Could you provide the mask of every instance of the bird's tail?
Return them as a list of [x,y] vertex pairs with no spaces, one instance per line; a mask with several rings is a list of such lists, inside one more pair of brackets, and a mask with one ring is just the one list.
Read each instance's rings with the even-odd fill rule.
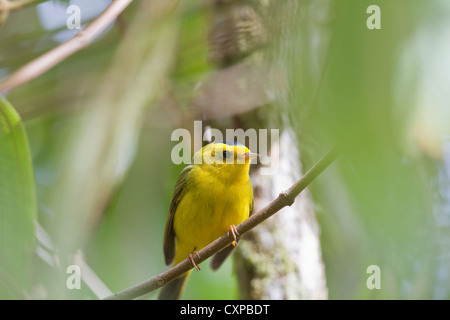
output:
[[163,287],[162,288],[159,294],[158,299],[161,300],[176,300],[180,299],[181,296],[192,270],[186,273],[178,278],[175,279]]

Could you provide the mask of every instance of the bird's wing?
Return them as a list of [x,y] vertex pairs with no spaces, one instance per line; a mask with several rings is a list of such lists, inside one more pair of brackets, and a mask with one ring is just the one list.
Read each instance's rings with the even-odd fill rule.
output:
[[171,264],[174,258],[175,254],[175,232],[173,226],[174,217],[179,203],[188,190],[189,188],[188,178],[193,166],[191,165],[183,169],[176,183],[172,199],[170,205],[164,235],[163,248],[165,259],[166,265]]

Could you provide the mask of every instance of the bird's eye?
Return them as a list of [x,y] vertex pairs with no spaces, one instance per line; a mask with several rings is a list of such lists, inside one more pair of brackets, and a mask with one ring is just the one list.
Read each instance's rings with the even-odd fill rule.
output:
[[229,157],[231,153],[228,151],[223,151],[222,155],[224,159],[225,159]]

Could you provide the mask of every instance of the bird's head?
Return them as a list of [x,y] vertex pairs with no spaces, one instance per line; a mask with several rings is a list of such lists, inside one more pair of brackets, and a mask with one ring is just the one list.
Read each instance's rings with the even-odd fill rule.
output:
[[224,178],[229,177],[231,178],[237,175],[243,174],[248,175],[249,167],[251,159],[258,157],[258,154],[251,152],[248,148],[241,144],[233,142],[224,141],[219,143],[210,143],[197,152],[194,156],[194,163],[199,164],[203,169],[208,170],[224,177]]

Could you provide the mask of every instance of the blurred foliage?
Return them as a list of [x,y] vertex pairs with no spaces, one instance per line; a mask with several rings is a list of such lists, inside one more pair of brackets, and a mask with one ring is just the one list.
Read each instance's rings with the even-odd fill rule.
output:
[[[297,133],[302,161],[307,169],[332,146],[338,144],[343,149],[339,161],[312,184],[311,190],[316,202],[330,299],[450,298],[450,148],[449,73],[450,5],[444,0],[334,0],[287,0],[276,6],[270,6],[271,1],[242,1],[256,8],[252,16],[260,14],[267,29],[272,30],[267,55],[267,77],[259,77],[273,88],[274,113]],[[27,165],[27,143],[20,125],[16,127],[18,138],[4,132],[5,115],[0,111],[0,298],[21,298],[80,299],[97,297],[83,281],[81,290],[67,290],[67,266],[74,264],[73,255],[80,248],[88,265],[112,292],[137,284],[166,269],[162,252],[162,236],[172,189],[182,167],[170,162],[172,130],[181,126],[190,128],[194,117],[191,103],[214,70],[208,41],[213,1],[189,1],[135,1],[98,40],[37,79],[9,93],[8,97],[24,121],[33,167]],[[56,9],[65,18],[67,2],[45,1],[9,13],[0,31],[0,81],[21,66],[54,47],[65,37],[65,24],[48,30],[43,22]],[[232,299],[238,297],[230,260],[217,273],[205,268],[192,276],[183,298],[190,299]],[[366,29],[367,7],[374,4],[381,8],[381,30]],[[379,265],[381,272],[381,290],[369,290],[366,286],[368,265]],[[98,9],[95,5],[106,7],[111,1],[69,1],[81,6],[82,17]],[[38,224],[37,239],[31,236],[36,207]],[[2,99],[1,110],[13,108]],[[7,278],[20,288],[12,291]]]
[[36,241],[33,230],[36,219],[36,202],[33,171],[27,138],[19,115],[10,103],[5,98],[0,98],[0,218],[0,297],[7,298],[24,298],[24,293],[30,286]]
[[[305,161],[311,165],[330,143],[340,145],[343,151],[336,176],[326,173],[313,187],[313,192],[322,206],[319,218],[322,228],[322,247],[327,268],[327,278],[331,298],[448,298],[449,292],[437,295],[442,279],[438,272],[442,267],[440,259],[448,255],[448,225],[437,225],[433,215],[449,215],[433,203],[433,194],[439,191],[430,185],[436,174],[436,164],[442,161],[443,144],[449,132],[448,100],[436,101],[435,109],[444,103],[446,111],[440,113],[447,125],[438,127],[429,122],[422,130],[440,130],[436,135],[427,137],[425,145],[418,145],[411,135],[411,124],[417,112],[423,108],[415,93],[423,90],[417,80],[421,68],[426,68],[428,61],[420,66],[415,52],[408,47],[414,37],[431,23],[425,13],[445,5],[441,2],[405,1],[318,1],[310,4],[308,14],[299,19],[301,6],[296,13],[289,4],[280,11],[285,20],[286,35],[275,48],[275,63],[285,68],[290,87],[285,98],[290,118],[298,133]],[[368,276],[365,269],[372,264],[378,265],[382,273],[382,290],[367,290],[365,281]],[[382,26],[381,30],[369,30],[365,25],[368,14],[363,14],[368,6],[375,4],[381,8]],[[446,229],[445,246],[439,247],[438,229]],[[438,145],[437,153],[427,154],[431,145]],[[402,69],[405,59],[415,62]],[[291,34],[290,30],[302,30]],[[445,280],[448,286],[448,272]]]

